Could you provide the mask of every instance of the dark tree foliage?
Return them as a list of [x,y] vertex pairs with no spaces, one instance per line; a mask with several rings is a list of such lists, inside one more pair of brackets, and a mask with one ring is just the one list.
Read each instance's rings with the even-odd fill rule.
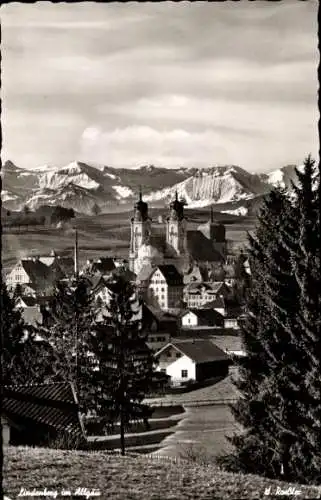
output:
[[245,263],[247,259],[246,255],[244,253],[242,249],[237,257],[236,261],[234,265],[234,271],[236,282],[233,288],[233,292],[234,298],[238,304],[244,304],[250,285],[250,277],[245,267]]
[[54,209],[51,215],[51,223],[66,222],[75,217],[75,213],[73,209],[71,208],[67,208],[57,205]]
[[297,321],[300,334],[300,346],[308,362],[301,368],[301,388],[305,396],[300,404],[301,411],[304,416],[301,427],[302,435],[302,441],[296,442],[291,452],[295,457],[295,471],[300,480],[312,481],[321,483],[321,265],[320,254],[321,248],[320,201],[320,167],[316,168],[315,162],[310,156],[305,160],[303,172],[297,170],[298,183],[294,188],[296,198],[295,207],[295,213],[299,226],[299,234],[295,239],[293,233],[289,233],[291,256],[295,278],[299,291],[299,305],[297,313]]
[[[151,413],[149,407],[141,402],[149,391],[153,374],[154,357],[146,344],[146,333],[142,330],[139,315],[139,303],[136,296],[134,287],[123,278],[118,276],[112,285],[112,299],[108,308],[109,314],[101,323],[97,323],[92,329],[88,347],[92,355],[93,364],[91,371],[92,403],[91,408],[99,417],[103,417],[107,426],[113,426],[116,421],[120,423],[121,448],[122,454],[125,454],[125,430],[129,428],[132,421],[143,420],[148,427],[148,418]],[[88,371],[85,367],[84,376],[88,381]]]
[[42,310],[43,320],[43,324],[38,326],[38,332],[50,345],[52,349],[51,354],[51,360],[53,372],[52,381],[68,381],[73,383],[77,391],[81,409],[85,412],[86,406],[86,397],[87,389],[84,385],[79,375],[81,367],[87,367],[88,363],[88,357],[86,348],[88,335],[92,324],[94,320],[95,309],[86,280],[80,277],[71,282],[63,282],[57,283],[53,297],[47,306]]
[[101,213],[101,209],[99,205],[96,203],[95,202],[91,210],[93,216],[94,215],[99,215]]
[[303,482],[320,482],[321,425],[320,388],[320,292],[320,221],[317,209],[319,191],[312,188],[313,163],[309,157],[305,163],[305,172],[301,175],[298,171],[299,183],[294,198],[281,189],[275,189],[266,198],[258,219],[258,225],[254,236],[250,238],[250,252],[251,286],[246,302],[247,315],[241,326],[242,339],[247,356],[236,361],[239,366],[239,377],[235,383],[241,394],[240,400],[232,408],[232,412],[244,431],[231,439],[234,449],[234,454],[220,459],[220,463],[231,470],[256,473],[271,477]]
[[21,312],[16,306],[17,295],[10,296],[4,283],[1,283],[1,341],[2,339],[1,351],[2,385],[15,385],[42,382],[50,370],[50,366],[47,362],[47,350],[45,345],[36,339],[35,333],[32,327],[24,322]]

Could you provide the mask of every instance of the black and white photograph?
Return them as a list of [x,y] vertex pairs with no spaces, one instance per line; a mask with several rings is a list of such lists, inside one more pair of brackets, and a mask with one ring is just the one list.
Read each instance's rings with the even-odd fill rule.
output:
[[2,236],[1,271],[1,412],[2,489],[5,500],[44,498],[91,500],[228,500],[274,498],[321,498],[321,273],[319,97],[318,0],[106,2],[7,2],[1,6],[1,214]]

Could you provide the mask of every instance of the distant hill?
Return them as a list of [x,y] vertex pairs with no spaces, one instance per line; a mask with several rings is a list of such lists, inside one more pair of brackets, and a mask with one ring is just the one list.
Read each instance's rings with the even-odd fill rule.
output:
[[60,205],[85,214],[91,214],[95,205],[104,213],[126,210],[131,208],[141,186],[146,201],[153,207],[163,207],[172,199],[177,191],[179,196],[185,200],[187,209],[213,206],[218,210],[237,215],[251,214],[259,204],[262,196],[270,190],[273,185],[280,184],[290,188],[296,176],[294,166],[286,166],[266,174],[252,174],[238,166],[214,166],[207,169],[185,168],[169,169],[152,166],[143,166],[138,169],[118,169],[106,166],[100,169],[79,161],[75,161],[63,167],[43,166],[28,170],[19,167],[8,160],[3,167],[2,173],[3,189],[1,195],[4,208],[19,211],[26,205],[33,211],[43,205],[50,206]]

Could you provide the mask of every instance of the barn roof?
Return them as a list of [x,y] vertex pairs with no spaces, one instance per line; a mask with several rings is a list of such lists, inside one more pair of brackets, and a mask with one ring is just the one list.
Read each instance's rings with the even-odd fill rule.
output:
[[30,385],[6,386],[3,389],[2,412],[13,421],[21,420],[20,419],[46,425],[57,430],[62,430],[81,432],[81,426],[78,414],[78,404],[74,389],[71,383],[58,383]]
[[29,277],[32,283],[36,285],[45,281],[49,284],[52,284],[54,280],[54,276],[49,267],[37,259],[33,260],[34,259],[22,259],[21,262],[22,267]]
[[161,350],[156,353],[156,357],[160,354],[170,346],[172,346],[186,356],[191,359],[196,363],[205,363],[209,362],[214,361],[228,360],[229,358],[224,352],[212,342],[207,339],[194,339],[184,339],[177,341],[173,341],[166,345]]

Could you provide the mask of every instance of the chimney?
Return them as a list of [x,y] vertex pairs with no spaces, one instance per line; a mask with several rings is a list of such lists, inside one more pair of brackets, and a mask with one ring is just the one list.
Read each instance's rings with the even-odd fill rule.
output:
[[79,273],[78,262],[78,233],[76,228],[75,233],[75,238],[74,255],[74,272],[76,277],[78,277]]

